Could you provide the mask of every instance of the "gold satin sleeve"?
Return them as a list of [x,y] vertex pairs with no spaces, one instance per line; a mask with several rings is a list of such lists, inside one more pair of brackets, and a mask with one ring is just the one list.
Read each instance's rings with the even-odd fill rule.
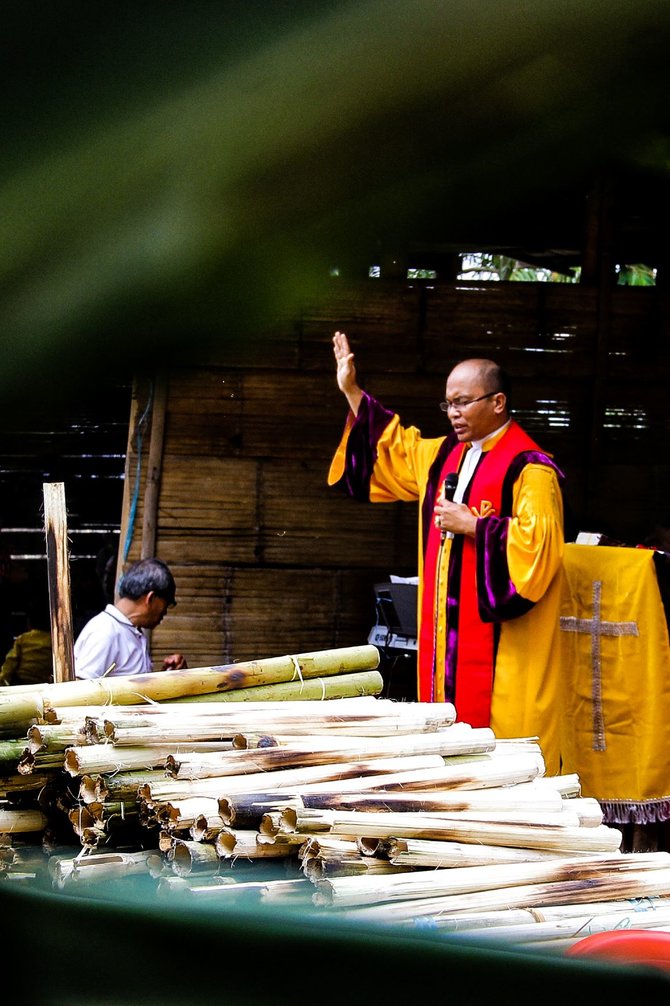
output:
[[[417,427],[403,427],[395,414],[383,431],[376,444],[377,455],[369,483],[369,497],[371,502],[379,503],[401,501],[415,501],[423,498],[428,472],[444,438],[424,439]],[[345,473],[347,444],[354,421],[353,413],[349,413],[342,437],[333,457],[328,474],[328,485],[334,485]]]
[[507,542],[507,558],[510,577],[518,593],[528,600],[536,602],[543,597],[561,565],[564,549],[563,514],[563,503],[557,476],[553,470],[542,465],[530,464],[522,472],[514,487],[513,496],[513,516],[509,523]]

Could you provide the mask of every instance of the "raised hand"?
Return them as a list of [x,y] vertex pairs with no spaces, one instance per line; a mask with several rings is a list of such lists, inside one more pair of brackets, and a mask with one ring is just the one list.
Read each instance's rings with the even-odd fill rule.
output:
[[338,386],[346,397],[353,412],[357,414],[363,393],[357,382],[356,368],[354,362],[354,355],[351,350],[347,336],[344,332],[336,331],[333,337],[334,354],[337,366],[337,378]]

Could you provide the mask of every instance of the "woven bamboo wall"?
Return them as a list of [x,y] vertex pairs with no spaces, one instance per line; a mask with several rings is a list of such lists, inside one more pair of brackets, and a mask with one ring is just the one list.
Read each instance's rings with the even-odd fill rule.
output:
[[[375,506],[353,503],[326,486],[326,473],[347,412],[335,381],[330,335],[338,327],[349,333],[363,386],[428,436],[443,433],[446,423],[436,404],[444,397],[445,374],[457,360],[470,356],[496,357],[514,376],[514,415],[566,470],[572,529],[602,531],[635,545],[665,517],[670,473],[662,448],[667,441],[668,298],[655,288],[614,288],[604,305],[595,290],[569,284],[388,284],[372,281],[354,286],[334,285],[331,297],[282,322],[242,353],[188,363],[169,375],[156,530],[156,553],[170,564],[177,579],[179,604],[154,633],[153,656],[179,649],[194,667],[362,643],[375,620],[373,584],[393,573],[409,576],[415,572],[416,508],[410,504]],[[140,557],[149,427],[138,444],[136,421],[146,407],[151,385],[137,382],[130,432],[122,540],[130,539],[128,560]],[[135,483],[138,458],[142,474]]]

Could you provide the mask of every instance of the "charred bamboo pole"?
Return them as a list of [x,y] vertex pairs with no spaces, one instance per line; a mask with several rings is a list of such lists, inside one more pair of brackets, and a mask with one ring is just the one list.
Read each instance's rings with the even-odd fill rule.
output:
[[[248,751],[280,746],[274,735],[291,736],[295,739],[286,745],[299,751],[325,749],[328,742],[328,734],[332,735],[331,747],[343,750],[355,747],[354,740],[358,736],[360,745],[366,744],[388,754],[411,745],[414,737],[417,750],[425,753],[431,748],[442,749],[447,756],[494,751],[496,739],[488,728],[477,729],[431,723],[421,717],[414,722],[405,712],[379,715],[374,712],[345,711],[341,708],[331,713],[326,702],[300,710],[232,709],[226,715],[200,717],[196,720],[173,715],[155,718],[151,724],[129,723],[125,727],[105,720],[105,734],[116,746],[161,743],[167,740],[184,743],[190,739],[235,739],[235,749]],[[255,736],[263,739],[262,744],[252,747],[240,744],[238,738],[251,728]],[[312,744],[315,735],[319,740]]]
[[218,856],[221,860],[240,857],[248,859],[287,858],[297,855],[297,846],[285,844],[266,844],[258,842],[258,833],[254,831],[225,828],[217,835],[214,845]]
[[540,826],[513,824],[490,824],[485,822],[461,821],[445,817],[389,813],[335,812],[332,812],[331,834],[346,833],[362,837],[438,839],[526,848],[564,850],[567,854],[573,851],[611,852],[619,849],[622,839],[620,832],[606,826],[584,828]]
[[[359,909],[351,916],[358,921],[406,924],[414,924],[416,920],[430,918],[432,926],[439,928],[448,923],[449,915],[461,913],[491,912],[497,910],[540,908],[542,912],[553,905],[578,904],[592,901],[594,897],[602,901],[626,899],[641,899],[665,897],[670,893],[670,871],[666,869],[642,869],[623,877],[610,871],[588,879],[567,879],[555,882],[508,886],[498,889],[420,899],[410,899]],[[628,857],[634,866],[640,854]],[[327,892],[324,899],[314,903],[329,904]]]
[[[595,902],[558,903],[537,908],[501,908],[484,911],[451,912],[436,923],[443,931],[454,932],[500,929],[507,926],[527,926],[540,925],[545,922],[551,923],[587,920],[583,935],[591,931],[592,924],[597,932],[602,928],[637,928],[636,921],[638,915],[651,919],[656,918],[660,925],[664,925],[670,911],[670,899],[666,896],[651,896],[642,901],[617,899]],[[599,920],[603,920],[604,926],[599,925]],[[608,919],[615,924],[607,925]]]
[[[437,787],[441,788],[472,789],[479,787],[510,785],[515,781],[527,781],[536,778],[544,769],[544,763],[535,756],[493,759],[484,761],[476,756],[469,760],[462,758],[450,759],[442,767],[415,773],[405,772],[383,778],[379,776],[368,779],[360,779],[347,785],[352,790],[377,789],[390,791],[410,788],[431,790]],[[311,793],[335,792],[335,787],[329,783],[321,783],[312,787]]]
[[[429,791],[437,785],[444,787],[456,780],[461,788],[471,788],[475,786],[502,785],[515,778],[525,781],[541,771],[543,767],[533,755],[523,763],[516,762],[512,770],[508,765],[504,771],[497,766],[492,772],[489,763],[478,763],[475,755],[467,773],[462,762],[456,767],[449,764],[412,770],[406,768],[401,771],[362,775],[349,778],[343,787],[339,778],[322,781],[306,782],[294,782],[294,788],[303,796],[339,792],[345,788],[350,792],[377,791],[383,792],[419,788]],[[226,788],[230,793],[234,793],[226,780]],[[515,761],[512,757],[500,761]],[[270,781],[266,778],[265,789]],[[382,767],[378,761],[377,768]]]
[[[469,809],[448,811],[424,811],[417,815],[407,812],[400,814],[394,811],[378,812],[378,816],[383,818],[387,814],[396,818],[403,815],[409,823],[416,817],[421,819],[423,825],[432,820],[435,828],[454,822],[459,826],[468,822],[475,827],[480,825],[496,827],[513,826],[554,829],[559,828],[569,828],[575,830],[581,827],[579,816],[562,809],[541,813],[534,813],[526,808],[518,811],[497,810],[479,811]],[[329,831],[337,823],[344,811],[330,809],[298,809],[288,808],[283,812],[284,830],[289,830],[292,820],[294,823],[293,830],[309,832],[318,831]],[[362,837],[372,837],[363,833]]]
[[424,775],[433,771],[443,762],[439,755],[426,755],[392,759],[372,759],[360,762],[350,762],[276,770],[272,773],[262,772],[236,776],[219,777],[197,780],[174,780],[156,781],[141,787],[141,796],[156,800],[177,799],[195,795],[225,797],[239,793],[267,792],[270,785],[283,790],[300,790],[307,785],[323,785],[323,779],[336,788],[342,778],[349,780],[348,785],[352,785],[366,772],[375,774],[371,776],[380,785],[379,780],[386,778],[398,778],[403,775]]
[[86,774],[81,776],[79,784],[79,799],[86,803],[91,802],[103,802],[110,799],[138,799],[139,789],[144,785],[149,785],[154,780],[163,780],[165,776],[163,771],[159,770],[121,772],[110,774]]
[[174,778],[203,778],[238,774],[242,772],[266,771],[300,765],[307,766],[377,759],[381,761],[389,757],[410,757],[416,755],[439,755],[443,757],[464,754],[475,754],[491,750],[495,747],[495,737],[489,729],[452,732],[453,727],[436,733],[396,737],[378,738],[352,747],[318,750],[293,749],[284,747],[258,748],[191,757],[187,754],[170,756],[166,763],[166,772]]
[[195,798],[154,803],[150,805],[143,801],[142,806],[145,812],[151,810],[157,822],[165,832],[188,831],[194,826],[197,820],[203,816],[210,817],[216,814],[218,809],[218,803],[215,799],[203,797],[193,797]]
[[[473,844],[450,841],[429,840],[406,838],[392,838],[388,844],[389,861],[400,866],[434,868],[447,868],[519,863],[552,860],[562,857],[561,851]],[[586,856],[601,855],[587,852],[582,854]]]
[[305,877],[315,884],[327,879],[351,876],[369,876],[397,874],[406,870],[385,860],[368,858],[358,855],[344,858],[338,860],[314,858],[305,861],[302,868]]
[[346,907],[392,901],[441,896],[448,897],[500,889],[508,890],[529,885],[576,886],[582,892],[586,884],[591,883],[597,888],[612,891],[617,890],[617,882],[623,887],[649,884],[665,891],[670,890],[670,853],[643,856],[591,859],[559,859],[549,862],[468,867],[407,873],[371,878],[341,878],[318,884],[313,903]]
[[17,795],[21,793],[27,793],[41,790],[48,784],[52,777],[51,773],[39,772],[41,773],[22,774],[18,773],[5,776],[0,776],[0,797],[5,798]]
[[501,943],[507,946],[512,942],[515,946],[552,944],[552,948],[560,941],[562,947],[594,933],[625,929],[634,925],[635,930],[644,929],[650,930],[670,928],[670,907],[663,912],[640,907],[635,912],[627,911],[598,916],[581,914],[569,919],[529,922],[524,924],[506,925],[502,921],[497,925],[492,925],[483,930],[479,928],[470,929],[464,928],[460,932],[467,935],[469,942],[480,937],[487,946]]
[[218,801],[219,813],[225,825],[230,827],[258,829],[264,814],[274,810],[282,810],[288,806],[303,807],[303,800],[299,795],[282,794],[278,790],[270,794],[260,793],[248,794],[242,793],[234,796],[220,797]]
[[[428,790],[392,792],[325,794],[304,794],[303,799],[304,807],[320,809],[357,810],[372,812],[389,811],[408,813],[425,812],[485,810],[499,810],[507,808],[514,810],[532,809],[536,813],[557,812],[563,810],[566,802],[556,790],[538,790],[529,783],[512,786],[472,790]],[[568,804],[572,810],[572,801]]]
[[303,862],[309,859],[318,857],[324,859],[336,860],[347,857],[359,857],[360,853],[355,838],[335,837],[327,835],[314,836],[310,835],[302,845],[299,852],[299,859]]

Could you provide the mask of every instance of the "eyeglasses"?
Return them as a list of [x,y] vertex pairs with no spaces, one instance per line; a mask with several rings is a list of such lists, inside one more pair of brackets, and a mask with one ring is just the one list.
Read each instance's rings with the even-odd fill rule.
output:
[[439,407],[442,412],[447,413],[452,409],[460,412],[466,409],[470,406],[475,403],[491,397],[499,393],[499,391],[493,391],[473,399],[445,401],[439,403]]

